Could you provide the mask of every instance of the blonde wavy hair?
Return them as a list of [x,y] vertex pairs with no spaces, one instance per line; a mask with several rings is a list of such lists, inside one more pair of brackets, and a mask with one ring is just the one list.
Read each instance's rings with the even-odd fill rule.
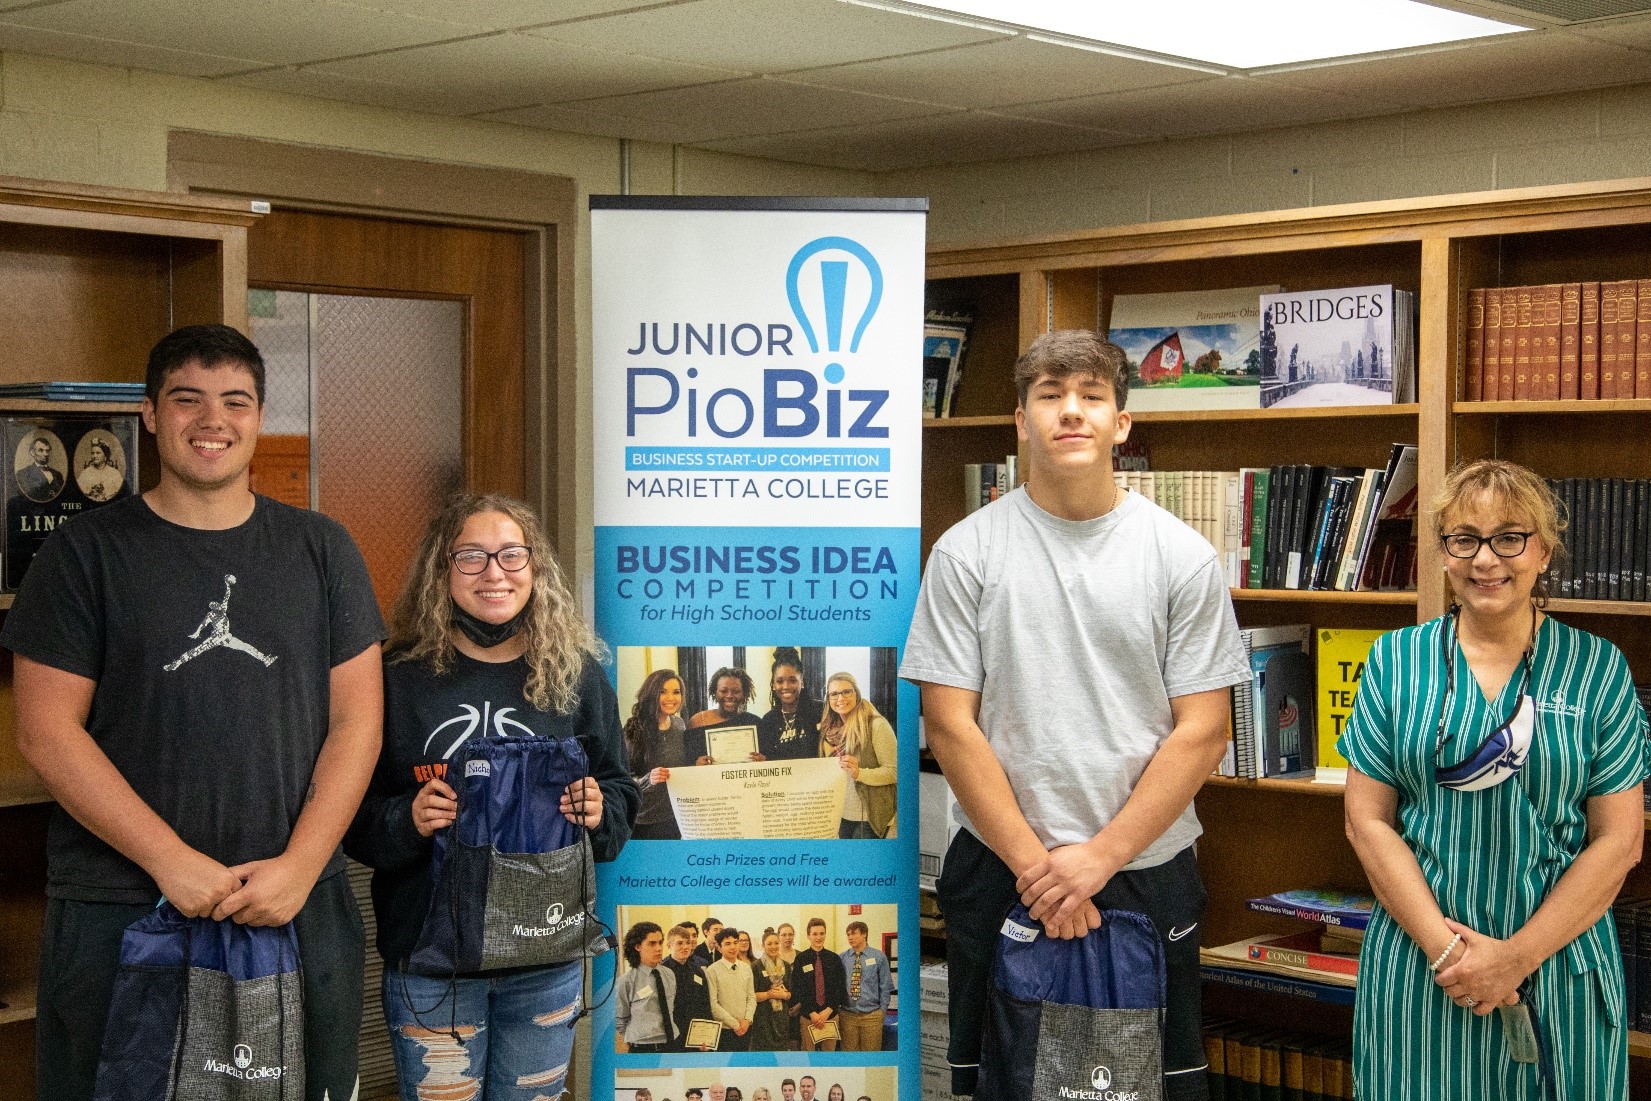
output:
[[1556,498],[1544,480],[1524,466],[1504,460],[1484,459],[1458,466],[1449,473],[1439,493],[1429,504],[1426,519],[1440,538],[1457,512],[1482,498],[1493,508],[1518,521],[1531,523],[1536,536],[1550,553],[1549,568],[1536,579],[1533,595],[1538,607],[1545,607],[1550,597],[1548,582],[1550,575],[1568,558],[1562,537],[1569,524]]
[[451,670],[454,654],[450,551],[471,516],[492,512],[503,514],[519,525],[531,554],[533,582],[522,628],[528,642],[524,657],[530,669],[523,695],[539,711],[569,712],[578,705],[577,688],[585,657],[602,658],[605,649],[582,618],[537,517],[525,503],[503,495],[462,492],[451,496],[432,520],[419,544],[405,585],[393,612],[389,643],[390,661],[423,661],[439,676]]
[[[837,672],[826,678],[826,701],[819,725],[820,739],[819,756],[833,756],[834,750],[827,740],[827,735],[844,729],[841,752],[856,756],[862,755],[864,747],[871,742],[873,720],[882,717],[878,709],[866,698],[854,676],[846,672]],[[856,706],[846,720],[832,709],[829,697],[830,686],[838,682],[847,683],[856,693]]]

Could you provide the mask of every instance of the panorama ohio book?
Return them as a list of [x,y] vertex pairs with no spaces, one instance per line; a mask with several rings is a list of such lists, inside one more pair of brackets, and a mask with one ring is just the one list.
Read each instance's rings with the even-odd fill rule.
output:
[[1127,408],[1133,411],[1260,408],[1261,359],[1259,354],[1260,296],[1277,290],[1276,285],[1211,290],[1116,296],[1112,302],[1108,339],[1124,350],[1131,368]]

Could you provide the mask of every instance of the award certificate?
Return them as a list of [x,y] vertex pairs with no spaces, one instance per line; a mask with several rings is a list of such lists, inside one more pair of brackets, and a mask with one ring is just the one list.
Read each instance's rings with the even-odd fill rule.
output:
[[746,725],[715,728],[706,731],[707,754],[715,764],[729,764],[749,761],[752,754],[757,753],[757,730],[755,726]]

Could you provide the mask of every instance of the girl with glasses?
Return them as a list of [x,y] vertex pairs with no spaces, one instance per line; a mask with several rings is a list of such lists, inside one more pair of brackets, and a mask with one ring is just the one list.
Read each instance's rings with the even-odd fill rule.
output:
[[461,493],[450,499],[425,531],[394,614],[384,668],[384,742],[375,777],[344,845],[351,856],[371,866],[379,951],[384,960],[383,1005],[404,1101],[417,1101],[434,1066],[451,1067],[457,1082],[482,1101],[560,1094],[581,999],[583,961],[480,975],[426,976],[406,967],[431,904],[433,835],[455,823],[457,778],[448,775],[448,763],[467,740],[484,735],[580,739],[591,774],[566,786],[558,801],[561,815],[589,830],[595,860],[612,860],[626,841],[640,799],[626,765],[615,694],[599,663],[600,645],[580,616],[535,515],[518,500]]
[[1354,1088],[1360,1098],[1441,1101],[1458,1098],[1619,1098],[1627,1095],[1627,1045],[1622,967],[1609,905],[1641,850],[1644,827],[1641,785],[1649,769],[1645,718],[1623,655],[1607,641],[1547,617],[1546,571],[1560,554],[1563,523],[1550,489],[1531,470],[1489,459],[1453,471],[1426,519],[1439,546],[1454,604],[1442,618],[1384,636],[1373,646],[1340,748],[1350,763],[1345,797],[1348,833],[1378,899],[1362,949],[1354,1028]]
[[890,837],[896,811],[896,738],[890,725],[873,704],[863,698],[853,675],[841,671],[828,677],[825,709],[820,722],[820,756],[837,757],[848,776],[839,834],[842,839]]

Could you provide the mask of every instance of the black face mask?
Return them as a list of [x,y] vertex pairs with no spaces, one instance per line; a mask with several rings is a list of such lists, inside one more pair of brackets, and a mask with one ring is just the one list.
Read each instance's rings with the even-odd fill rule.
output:
[[526,605],[512,618],[502,623],[494,624],[475,617],[455,603],[451,606],[452,622],[470,641],[479,647],[489,649],[501,645],[514,637],[521,629],[528,609]]

